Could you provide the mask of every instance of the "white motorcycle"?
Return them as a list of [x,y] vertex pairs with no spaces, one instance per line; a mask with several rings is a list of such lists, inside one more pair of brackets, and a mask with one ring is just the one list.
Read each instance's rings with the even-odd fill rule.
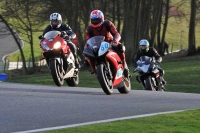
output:
[[141,56],[139,60],[135,63],[137,63],[137,67],[134,71],[134,72],[138,72],[139,75],[138,76],[137,75],[138,81],[142,83],[144,91],[145,90],[160,91],[164,91],[164,88],[161,82],[161,80],[160,76],[165,73],[164,72],[162,73],[161,74],[158,68],[158,65],[155,63],[154,63],[152,58],[147,56]]

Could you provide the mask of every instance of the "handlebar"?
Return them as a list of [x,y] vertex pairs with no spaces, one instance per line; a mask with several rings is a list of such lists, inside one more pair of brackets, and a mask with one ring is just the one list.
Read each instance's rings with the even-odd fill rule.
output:
[[39,37],[37,38],[41,40],[45,38],[44,37],[43,35],[39,35],[41,36],[37,36]]

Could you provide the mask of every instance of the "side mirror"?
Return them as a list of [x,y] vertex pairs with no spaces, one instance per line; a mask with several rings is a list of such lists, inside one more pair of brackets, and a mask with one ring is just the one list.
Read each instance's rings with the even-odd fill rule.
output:
[[39,37],[38,35],[38,39],[40,39],[40,40],[45,38],[42,36],[44,35],[40,35]]

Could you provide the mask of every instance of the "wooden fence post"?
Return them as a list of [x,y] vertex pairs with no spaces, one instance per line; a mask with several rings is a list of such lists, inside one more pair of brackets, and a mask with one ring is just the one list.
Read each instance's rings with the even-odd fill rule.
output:
[[17,62],[17,68],[18,70],[19,61],[19,57],[18,55]]
[[171,54],[173,51],[173,44],[172,42],[171,49]]
[[6,67],[7,59],[6,57],[4,64],[4,72],[5,74]]

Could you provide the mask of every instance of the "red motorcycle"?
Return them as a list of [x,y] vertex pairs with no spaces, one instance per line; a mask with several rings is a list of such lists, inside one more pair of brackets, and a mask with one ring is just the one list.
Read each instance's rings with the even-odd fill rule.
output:
[[112,94],[113,92],[113,87],[116,87],[120,93],[128,93],[131,89],[130,77],[125,77],[123,72],[124,70],[124,66],[123,68],[122,62],[120,58],[117,53],[113,50],[111,44],[103,40],[106,38],[103,36],[94,36],[87,41],[87,47],[83,50],[83,54],[86,58],[87,57],[89,63],[92,70],[97,76],[97,78],[104,92],[108,95]]
[[78,75],[79,71],[75,66],[75,62],[74,57],[67,43],[64,39],[65,36],[67,36],[66,32],[54,31],[48,31],[43,37],[42,35],[38,37],[38,38],[42,40],[40,43],[40,47],[42,50],[44,58],[42,59],[46,59],[47,64],[49,69],[50,69],[51,74],[54,81],[57,86],[62,86],[64,83],[64,79],[68,85],[69,86],[74,86],[78,85],[79,81],[79,77]]

